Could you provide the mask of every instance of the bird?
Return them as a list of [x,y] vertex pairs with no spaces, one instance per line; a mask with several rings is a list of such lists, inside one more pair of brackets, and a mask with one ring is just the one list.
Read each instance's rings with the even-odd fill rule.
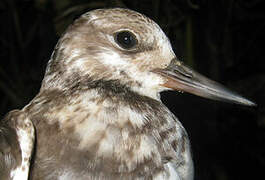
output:
[[133,180],[194,180],[194,170],[191,147],[188,134],[180,122],[161,101],[159,92],[171,90],[190,93],[207,98],[251,106],[256,104],[229,90],[220,84],[205,77],[186,65],[177,58],[166,35],[156,23],[144,15],[135,11],[123,8],[94,9],[82,15],[69,26],[56,45],[47,66],[45,74],[38,94],[22,109],[9,112],[0,122],[0,179],[15,180],[67,180],[71,179],[82,180],[116,180],[120,179]]

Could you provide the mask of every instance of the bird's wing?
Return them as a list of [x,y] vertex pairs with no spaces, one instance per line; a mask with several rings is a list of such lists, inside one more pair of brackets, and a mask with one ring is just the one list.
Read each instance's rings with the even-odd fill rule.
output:
[[182,145],[180,154],[181,162],[177,167],[176,170],[181,178],[179,179],[188,180],[193,180],[194,178],[194,170],[192,157],[190,149],[190,143],[187,135],[186,135],[182,137],[182,139],[183,143],[181,143]]
[[27,180],[29,175],[30,161],[34,147],[35,138],[34,127],[32,123],[25,113],[21,111],[16,110],[11,112],[2,120],[0,120],[0,179],[15,180]]
[[190,144],[189,139],[187,133],[179,121],[176,118],[176,130],[178,131],[176,140],[178,142],[171,147],[175,149],[176,155],[175,153],[171,154],[168,155],[174,157],[169,161],[165,161],[164,167],[166,168],[169,173],[169,180],[173,179],[176,180],[193,180],[194,178],[194,170]]

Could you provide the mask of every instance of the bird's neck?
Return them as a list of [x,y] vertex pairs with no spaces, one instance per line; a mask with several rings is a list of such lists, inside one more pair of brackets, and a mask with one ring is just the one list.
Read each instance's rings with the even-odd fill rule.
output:
[[[91,89],[96,89],[105,91],[106,93],[113,92],[117,94],[123,91],[129,91],[158,100],[160,100],[160,92],[166,89],[160,85],[164,83],[162,78],[158,75],[154,73],[142,71],[138,69],[131,67],[127,69],[121,68],[105,67],[107,68],[98,70],[99,65],[90,67],[84,71],[80,72],[82,70],[76,69],[71,69],[71,71],[63,69],[56,64],[56,62],[51,61],[48,69],[42,82],[41,91],[56,89],[67,92],[72,93],[76,93],[81,89],[84,91]],[[54,68],[58,70],[53,72]],[[48,70],[52,68],[52,70]]]

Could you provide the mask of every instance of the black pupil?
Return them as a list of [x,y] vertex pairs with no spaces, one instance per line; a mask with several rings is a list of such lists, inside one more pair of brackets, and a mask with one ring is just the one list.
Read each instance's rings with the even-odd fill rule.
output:
[[136,40],[134,35],[130,32],[126,31],[124,31],[117,33],[116,38],[117,43],[122,47],[122,48],[127,49],[133,48],[136,44]]

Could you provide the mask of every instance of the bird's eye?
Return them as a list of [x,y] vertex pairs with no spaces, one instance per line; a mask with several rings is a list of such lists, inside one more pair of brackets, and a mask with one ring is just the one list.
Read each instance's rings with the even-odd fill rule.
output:
[[135,35],[132,33],[128,31],[120,31],[122,32],[117,32],[114,36],[116,43],[122,48],[128,50],[134,48],[137,44],[138,42]]

